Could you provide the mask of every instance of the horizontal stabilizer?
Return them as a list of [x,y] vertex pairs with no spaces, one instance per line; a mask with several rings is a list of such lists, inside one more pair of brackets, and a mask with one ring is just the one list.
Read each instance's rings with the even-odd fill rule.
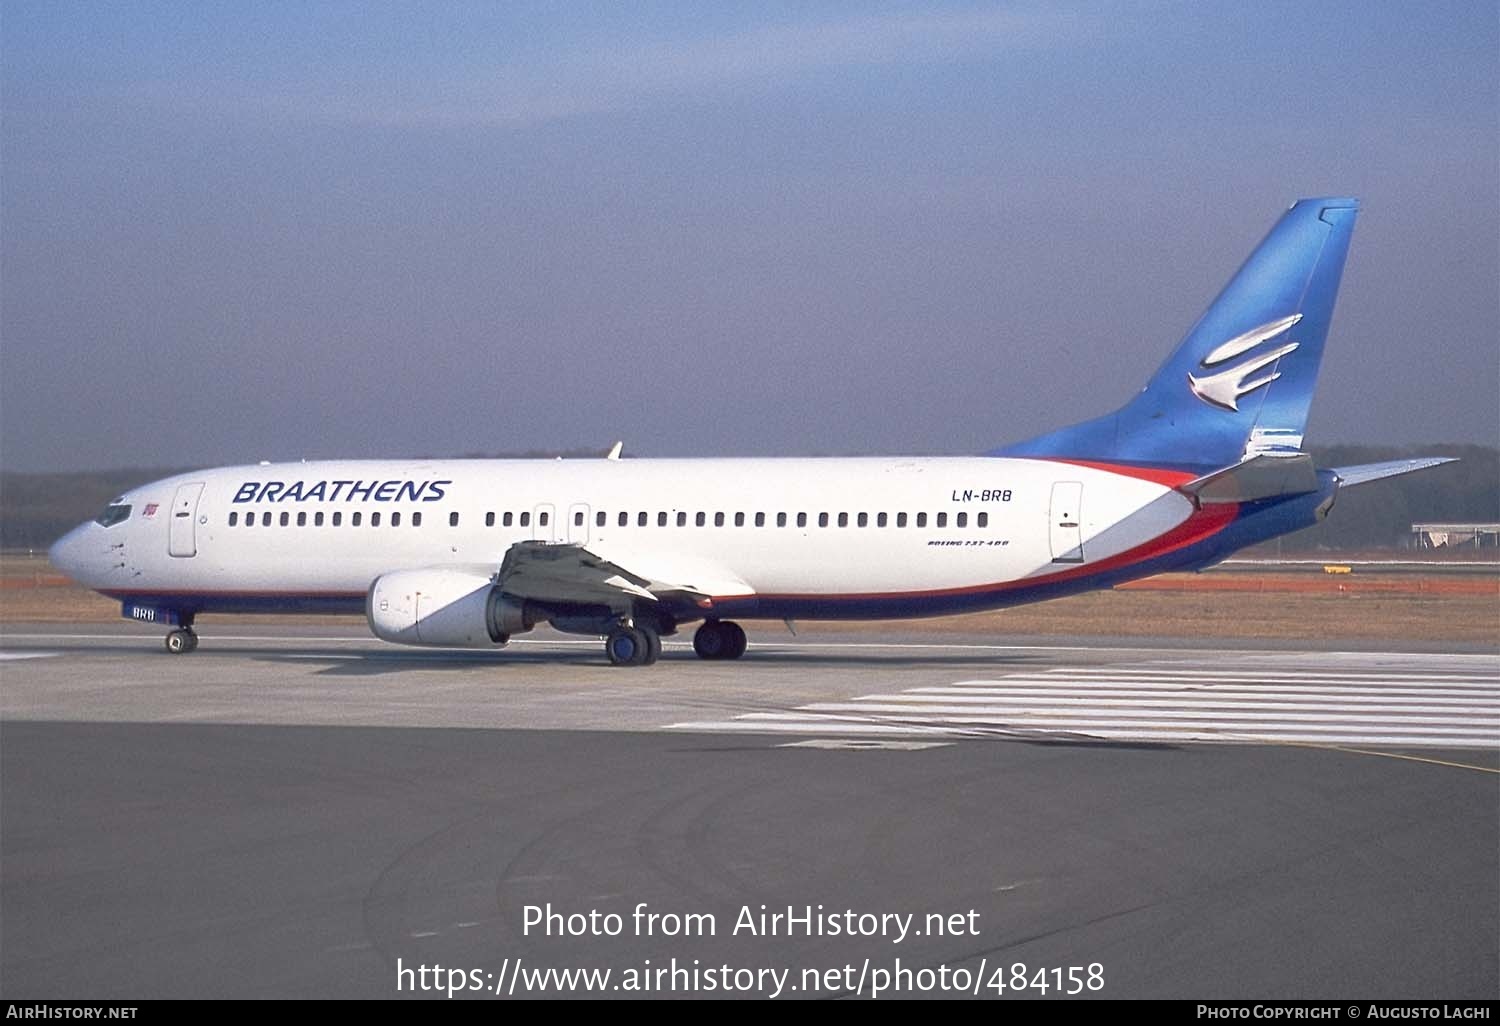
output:
[[1181,491],[1195,497],[1201,504],[1236,503],[1309,493],[1318,490],[1317,476],[1309,455],[1300,453],[1292,456],[1258,455],[1237,464],[1196,479],[1179,487]]
[[1333,473],[1338,477],[1341,487],[1346,487],[1404,474],[1456,461],[1456,458],[1440,457],[1427,457],[1398,460],[1345,467],[1333,468]]

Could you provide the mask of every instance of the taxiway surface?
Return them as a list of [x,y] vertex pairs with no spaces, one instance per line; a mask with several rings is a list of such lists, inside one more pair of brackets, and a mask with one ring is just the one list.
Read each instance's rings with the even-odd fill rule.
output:
[[[1092,645],[1006,644],[984,639],[813,637],[757,645],[742,663],[704,663],[671,644],[655,668],[611,669],[596,644],[546,638],[496,655],[396,650],[342,627],[221,628],[191,657],[169,657],[137,629],[8,626],[0,639],[0,989],[7,997],[398,996],[399,969],[441,965],[493,990],[538,986],[533,970],[608,969],[602,992],[671,968],[658,989],[718,996],[705,970],[761,970],[750,993],[789,996],[867,994],[880,969],[963,971],[986,997],[1018,962],[1034,971],[1101,966],[1104,996],[1500,997],[1500,664],[1492,652],[1235,650],[1167,641]],[[550,904],[554,913],[620,915],[620,933],[548,936],[525,918]],[[913,915],[906,936],[829,934],[825,915]],[[733,927],[762,906],[819,924],[773,935]],[[635,908],[699,918],[697,936],[641,928]]]

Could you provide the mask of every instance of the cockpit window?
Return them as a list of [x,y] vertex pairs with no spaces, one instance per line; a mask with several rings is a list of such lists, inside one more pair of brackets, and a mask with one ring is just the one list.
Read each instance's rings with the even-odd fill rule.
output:
[[106,507],[96,519],[96,523],[107,528],[119,523],[129,518],[132,507],[128,504],[112,503]]

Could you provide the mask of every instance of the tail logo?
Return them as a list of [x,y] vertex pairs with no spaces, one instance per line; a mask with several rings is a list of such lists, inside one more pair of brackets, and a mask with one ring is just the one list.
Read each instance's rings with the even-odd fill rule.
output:
[[[1238,411],[1238,400],[1280,377],[1280,370],[1256,377],[1259,372],[1300,347],[1298,342],[1287,342],[1234,365],[1201,376],[1189,374],[1188,379],[1189,388],[1198,398],[1211,405],[1230,411]],[[1298,313],[1264,324],[1219,345],[1202,360],[1200,366],[1207,371],[1235,358],[1284,333],[1299,321],[1303,315]]]

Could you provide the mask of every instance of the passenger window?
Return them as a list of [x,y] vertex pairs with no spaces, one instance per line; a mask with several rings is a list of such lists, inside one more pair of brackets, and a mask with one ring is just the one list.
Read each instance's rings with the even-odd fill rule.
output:
[[868,515],[862,512],[857,515],[857,526],[862,528],[868,526]]
[[511,527],[513,524],[513,512],[504,512],[502,520],[502,525],[505,527]]
[[584,513],[581,511],[576,511],[574,515],[574,526],[582,526],[584,522]]
[[640,527],[644,527],[648,526],[648,514],[643,511],[638,513],[637,524]]
[[627,512],[621,511],[618,515],[618,526],[625,527],[629,525],[629,516]]
[[306,526],[307,520],[307,515],[305,511],[299,511],[297,515],[297,526],[302,527]]
[[657,526],[662,527],[667,526],[668,520],[668,516],[666,512],[659,512],[657,516]]
[[725,523],[725,515],[721,512],[716,512],[714,520],[714,525],[717,527],[723,527]]
[[247,513],[244,523],[246,527],[251,527],[255,526],[256,516],[252,511],[251,513]]
[[412,527],[420,527],[422,522],[422,513],[419,511],[412,513]]
[[961,512],[956,515],[956,527],[962,528],[967,526],[967,512]]
[[[324,526],[324,513],[320,511],[315,513],[314,518],[314,526],[319,527]],[[419,518],[420,514],[414,515]]]
[[818,526],[825,528],[829,525],[829,514],[825,512],[819,514]]
[[230,512],[228,519],[228,526],[232,527],[237,526],[238,518],[238,512]]
[[342,520],[342,516],[341,512],[334,512],[332,516],[332,526],[337,527],[341,526]]
[[907,525],[907,514],[903,512],[897,514],[896,525],[899,528],[905,528]]
[[397,527],[400,525],[401,517],[401,512],[393,512],[390,521],[390,526]]
[[460,514],[456,511],[449,514],[449,526],[454,527],[458,526],[460,518]]
[[702,512],[697,512],[695,519],[696,526],[701,527],[705,526],[706,522],[706,514]]
[[784,511],[777,514],[777,527],[783,528],[787,526],[787,515]]
[[838,516],[838,526],[842,528],[848,526],[849,521],[849,517],[847,513],[841,512]]
[[519,519],[519,526],[524,527],[529,527],[531,513],[529,512],[521,512]]
[[375,527],[380,526],[381,520],[381,513],[377,511],[378,512],[372,512],[370,519],[370,526]]
[[941,528],[945,528],[947,525],[947,512],[941,512],[937,514],[936,521],[936,527]]
[[279,520],[280,526],[285,527],[290,525],[290,514],[287,512],[281,512]]
[[976,523],[979,528],[984,528],[988,526],[988,516],[987,512],[981,512],[977,514]]
[[351,515],[351,526],[357,527],[361,526],[362,518],[362,513],[357,511]]
[[755,520],[754,522],[756,527],[765,527],[765,512],[757,512],[755,516]]
[[743,527],[745,523],[745,517],[743,513],[737,512],[735,515],[735,520],[734,522],[736,527]]
[[493,527],[495,524],[495,513],[491,511],[486,513],[485,522],[485,527]]
[[877,515],[877,527],[882,528],[887,527],[887,514],[883,512]]
[[549,512],[545,511],[538,514],[538,526],[548,526],[549,520]]
[[925,512],[921,512],[916,515],[916,527],[921,528],[925,528],[927,525],[927,515]]
[[796,523],[798,527],[807,527],[807,515],[804,511],[797,514],[797,519]]
[[686,513],[682,511],[677,512],[676,525],[679,527],[686,527]]

